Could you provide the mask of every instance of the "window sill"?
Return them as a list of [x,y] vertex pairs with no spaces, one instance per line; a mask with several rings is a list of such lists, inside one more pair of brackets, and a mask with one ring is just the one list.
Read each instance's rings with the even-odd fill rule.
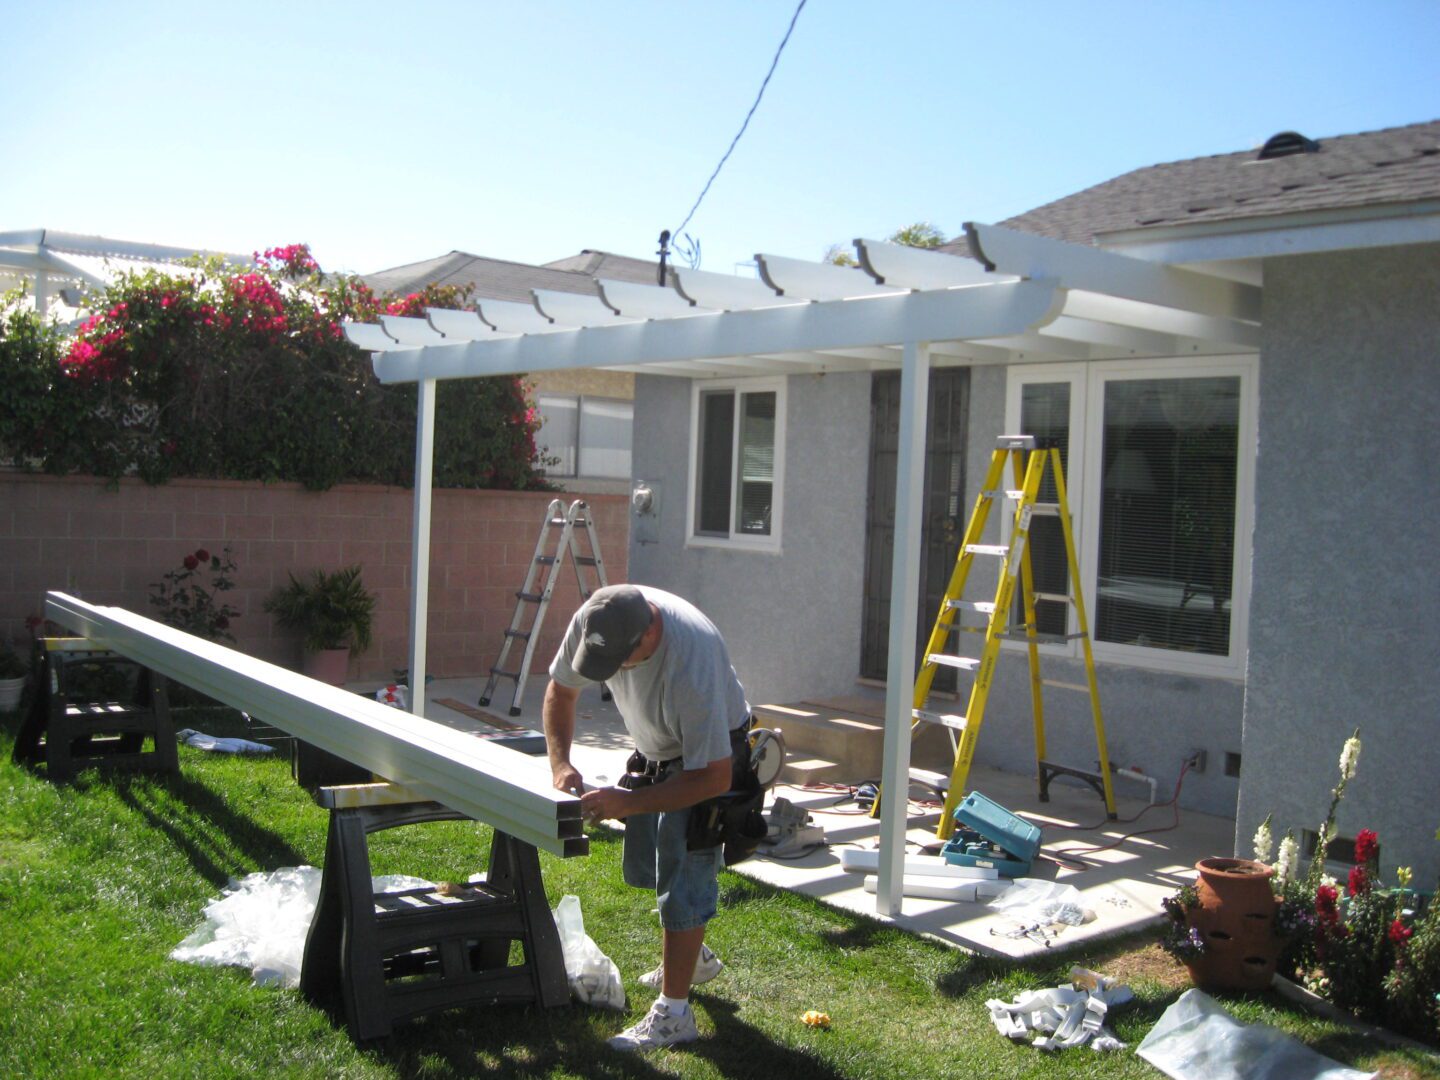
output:
[[764,542],[731,538],[692,536],[686,539],[686,548],[707,548],[749,553],[772,555],[780,555],[784,553],[780,541],[767,538]]

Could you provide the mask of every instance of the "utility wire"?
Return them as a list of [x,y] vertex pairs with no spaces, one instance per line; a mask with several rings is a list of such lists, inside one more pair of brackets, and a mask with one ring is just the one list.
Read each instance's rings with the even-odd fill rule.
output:
[[735,137],[708,180],[680,227],[671,232],[671,236],[678,237],[682,234],[685,227],[693,217],[711,186],[738,143],[760,103],[765,91],[807,0],[800,0],[783,38],[778,47],[756,97]]

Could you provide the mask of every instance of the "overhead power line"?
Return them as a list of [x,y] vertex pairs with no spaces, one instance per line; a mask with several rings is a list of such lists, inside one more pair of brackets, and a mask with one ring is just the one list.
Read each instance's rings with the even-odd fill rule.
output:
[[664,269],[669,241],[672,236],[678,238],[695,214],[712,185],[744,134],[762,99],[807,0],[799,0],[786,31],[775,53],[770,66],[761,84],[755,100],[748,111],[737,133],[707,181],[679,228],[662,232],[660,240],[661,250],[660,283],[664,284]]

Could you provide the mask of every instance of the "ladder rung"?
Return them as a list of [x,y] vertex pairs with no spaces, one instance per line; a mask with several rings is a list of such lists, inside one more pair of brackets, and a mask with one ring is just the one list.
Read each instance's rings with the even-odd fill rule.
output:
[[[1037,633],[1034,640],[1039,644],[1062,644],[1068,641],[1083,638],[1088,636],[1080,633],[1064,634],[1057,634]],[[1028,642],[1030,639],[1023,630],[1012,630],[998,636],[1005,640]]]
[[1008,545],[997,545],[971,544],[964,547],[965,553],[1005,557],[1010,550]]
[[1057,680],[1041,679],[1044,686],[1060,689],[1089,693],[1089,689],[1088,685],[1072,683]]
[[939,713],[915,708],[912,712],[913,719],[921,721],[936,724],[958,731],[964,731],[968,720],[962,715]]
[[929,654],[926,662],[961,670],[972,671],[978,668],[981,663],[980,659],[956,656],[948,654]]
[[595,558],[590,556],[576,556],[574,560],[578,565],[593,566],[597,565],[599,561]]
[[536,562],[542,565],[550,565],[556,563],[556,557],[549,555],[540,555],[536,557]]
[[497,667],[491,669],[491,675],[495,676],[499,676],[512,679],[519,679],[519,672],[512,672],[503,670]]
[[548,524],[553,527],[563,527],[566,523],[566,519],[562,517],[558,518],[550,518]]
[[1061,603],[1067,603],[1071,602],[1071,597],[1066,594],[1056,594],[1050,593],[1034,592],[1031,597],[1037,601],[1045,601]]
[[995,604],[990,602],[955,600],[947,600],[948,607],[953,610],[965,610],[988,615],[993,614],[995,610]]
[[543,594],[528,593],[521,591],[515,594],[520,601],[535,603],[539,603],[543,598]]
[[528,640],[531,635],[531,631],[522,631],[507,628],[503,632],[504,636],[524,640]]

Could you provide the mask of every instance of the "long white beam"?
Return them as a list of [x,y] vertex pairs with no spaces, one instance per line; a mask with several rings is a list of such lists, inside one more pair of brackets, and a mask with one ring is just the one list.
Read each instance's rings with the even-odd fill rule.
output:
[[561,856],[583,855],[589,851],[580,822],[579,799],[552,789],[548,768],[533,758],[315,680],[119,608],[92,605],[63,593],[49,592],[46,601],[46,617],[99,644],[386,778],[531,844]]
[[504,339],[386,352],[373,357],[374,371],[382,383],[393,383],[593,367],[604,367],[752,355],[892,345],[905,340],[937,341],[1006,337],[1046,323],[1059,314],[1063,298],[1052,282],[1031,280],[978,287],[801,304]]

